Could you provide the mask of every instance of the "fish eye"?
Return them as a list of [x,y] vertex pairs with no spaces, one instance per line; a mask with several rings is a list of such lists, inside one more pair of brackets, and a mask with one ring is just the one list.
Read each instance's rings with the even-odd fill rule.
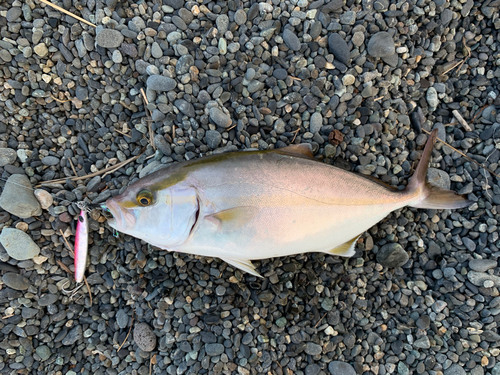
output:
[[138,204],[143,207],[148,206],[153,202],[153,197],[152,193],[148,190],[141,190],[137,195],[136,199]]

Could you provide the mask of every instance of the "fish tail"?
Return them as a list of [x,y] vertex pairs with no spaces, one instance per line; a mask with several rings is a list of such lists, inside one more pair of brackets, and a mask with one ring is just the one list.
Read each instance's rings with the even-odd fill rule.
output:
[[407,187],[405,190],[408,195],[417,195],[417,199],[408,205],[418,208],[437,209],[452,209],[463,208],[468,206],[473,203],[464,196],[460,195],[453,191],[444,189],[431,185],[427,181],[427,172],[430,159],[434,144],[437,138],[437,128],[431,134],[426,144],[420,161],[413,175],[410,179]]

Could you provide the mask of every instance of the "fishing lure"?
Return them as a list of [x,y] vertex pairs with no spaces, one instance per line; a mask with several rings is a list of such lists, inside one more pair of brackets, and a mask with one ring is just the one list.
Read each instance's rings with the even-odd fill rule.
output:
[[80,213],[78,217],[78,222],[76,228],[75,242],[74,251],[74,260],[75,276],[75,280],[79,283],[83,281],[86,267],[88,248],[88,231],[87,208],[83,203],[79,201],[78,206],[80,209]]

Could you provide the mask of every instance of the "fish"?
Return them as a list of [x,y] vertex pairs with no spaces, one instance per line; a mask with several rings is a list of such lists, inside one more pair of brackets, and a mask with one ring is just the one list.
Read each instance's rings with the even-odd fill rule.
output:
[[272,150],[225,153],[172,164],[134,182],[120,194],[106,201],[106,206],[112,215],[108,222],[112,228],[145,241],[161,249],[203,256],[216,257],[241,270],[261,278],[252,261],[269,258],[316,252],[347,257],[354,256],[356,242],[364,232],[393,212],[406,206],[417,208],[454,209],[467,207],[472,202],[454,192],[430,185],[426,180],[427,171],[437,134],[435,130],[429,137],[416,170],[403,190],[396,189],[379,181],[315,160],[309,144],[300,144]]
[[88,224],[86,210],[82,209],[79,214],[76,229],[75,239],[74,254],[75,281],[79,283],[83,282],[86,267],[88,250]]

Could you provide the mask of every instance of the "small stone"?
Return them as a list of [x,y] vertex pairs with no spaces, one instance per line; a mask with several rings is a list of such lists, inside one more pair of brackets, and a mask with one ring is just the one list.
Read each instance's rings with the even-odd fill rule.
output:
[[345,40],[337,33],[332,33],[328,39],[328,44],[329,50],[334,56],[337,60],[344,64],[348,64],[350,59],[350,51],[348,46]]
[[281,328],[284,328],[285,327],[287,323],[287,319],[284,317],[282,317],[276,320],[276,325]]
[[485,281],[492,281],[497,288],[500,287],[500,277],[486,273],[474,271],[470,271],[466,274],[470,282],[475,285],[480,287],[484,286]]
[[41,159],[42,164],[49,166],[55,166],[59,164],[60,162],[60,161],[57,157],[53,156],[46,156]]
[[382,31],[377,33],[371,37],[367,47],[367,51],[371,56],[380,58],[381,57],[387,57],[393,55],[395,52],[395,46],[394,41],[391,35],[387,32]]
[[230,117],[223,112],[223,111],[216,107],[211,107],[209,113],[210,119],[217,125],[224,128],[228,128],[232,125],[232,121]]
[[417,327],[423,330],[426,330],[430,325],[430,320],[429,316],[421,316],[421,317],[417,319],[416,323]]
[[322,352],[323,351],[321,345],[316,344],[312,342],[307,342],[306,345],[305,352],[310,355],[320,355]]
[[238,9],[240,10],[237,10],[234,16],[234,19],[237,25],[241,25],[245,23],[247,19],[247,15],[245,11],[242,9]]
[[175,107],[177,107],[181,113],[191,118],[195,118],[195,111],[194,106],[190,103],[183,99],[179,99],[174,102]]
[[18,18],[20,17],[22,13],[22,9],[19,7],[11,7],[7,12],[6,14],[6,18],[7,22],[15,22],[22,21]]
[[138,33],[145,29],[146,28],[146,24],[144,20],[141,17],[138,16],[134,17],[128,22],[128,29],[134,31]]
[[430,87],[427,89],[426,98],[426,99],[430,107],[434,109],[439,105],[439,101],[436,89],[434,87]]
[[422,349],[429,349],[431,346],[430,340],[429,340],[428,336],[424,336],[419,339],[416,340],[413,345],[415,348]]
[[8,148],[0,148],[0,167],[4,167],[6,165],[12,165],[16,160],[17,154],[15,150]]
[[140,349],[146,352],[150,352],[154,350],[156,346],[157,340],[156,336],[153,331],[148,324],[144,323],[137,323],[134,328],[133,336],[134,340]]
[[408,253],[404,250],[402,246],[396,243],[391,243],[383,246],[382,247],[377,254],[376,258],[378,263],[385,267],[390,268],[394,268],[403,266],[407,262],[409,258]]
[[285,80],[288,75],[287,71],[286,70],[282,68],[278,68],[273,71],[273,75],[276,79],[281,80]]
[[127,328],[129,320],[129,317],[125,310],[121,309],[117,311],[116,317],[116,321],[118,326],[122,329]]
[[355,83],[355,78],[354,76],[350,74],[346,74],[342,79],[342,83],[346,86],[347,86],[351,85]]
[[305,375],[317,375],[321,371],[321,367],[317,364],[313,363],[314,364],[309,364],[305,369]]
[[106,48],[118,48],[124,40],[124,36],[118,31],[113,29],[102,29],[96,36],[96,44],[101,47]]
[[82,331],[82,327],[79,325],[77,325],[69,331],[62,341],[62,344],[67,346],[75,344],[77,341],[83,337]]
[[36,198],[40,204],[42,209],[48,209],[53,203],[53,198],[51,194],[46,191],[42,189],[35,189],[34,194]]
[[30,150],[20,149],[18,150],[17,151],[17,155],[20,161],[23,163],[27,162],[29,158],[31,158],[33,151]]
[[301,44],[299,39],[295,33],[291,30],[288,28],[284,30],[283,35],[283,40],[289,49],[293,51],[299,51],[301,47]]
[[36,256],[40,253],[40,249],[37,244],[33,241],[29,235],[17,229],[11,228],[4,228],[0,235],[0,242],[3,246],[7,252],[10,257],[19,261],[24,260],[30,259]]
[[49,359],[52,353],[52,351],[49,347],[45,345],[40,345],[42,346],[38,346],[35,350],[36,354],[40,357],[41,361],[45,361]]
[[329,369],[331,375],[356,375],[356,372],[353,366],[348,363],[339,361],[331,361],[328,366],[328,371]]
[[227,15],[226,14],[222,14],[217,16],[216,21],[217,28],[220,34],[223,35],[228,29],[229,23],[229,19]]
[[2,278],[3,283],[8,287],[12,288],[12,289],[21,291],[26,290],[28,289],[30,285],[29,280],[25,277],[21,275],[16,273],[9,272],[5,274],[4,274]]
[[205,140],[207,145],[212,149],[216,149],[219,145],[222,139],[221,135],[218,131],[214,130],[208,130],[205,134]]
[[188,73],[190,69],[194,64],[194,58],[189,54],[185,54],[187,55],[184,55],[179,58],[175,67],[176,73],[178,75],[182,75]]
[[210,343],[205,345],[205,350],[207,355],[210,356],[217,356],[222,354],[223,352],[224,354],[224,347],[222,344],[216,343]]
[[428,171],[427,176],[427,180],[431,185],[439,187],[446,190],[449,190],[451,186],[451,183],[449,175],[444,171],[439,169],[433,168],[429,168]]
[[452,364],[450,367],[445,370],[444,371],[444,375],[466,375],[466,372],[462,366],[457,364]]
[[473,271],[484,272],[488,271],[490,269],[496,268],[498,264],[496,260],[490,259],[474,259],[469,261],[469,266]]
[[6,183],[0,198],[0,206],[5,210],[13,215],[17,216],[20,218],[27,218],[41,215],[42,211],[40,204],[34,196],[30,181],[26,175],[14,174],[9,177]]
[[320,112],[314,112],[310,119],[310,132],[314,134],[319,132],[321,129],[323,125],[323,118]]
[[158,43],[154,41],[151,47],[151,53],[154,58],[158,59],[163,56],[163,52]]
[[40,297],[40,299],[38,300],[38,304],[41,308],[42,307],[48,306],[54,304],[58,300],[58,296],[54,294],[50,294],[50,293]]
[[159,75],[153,75],[147,78],[146,84],[149,89],[162,92],[166,92],[175,89],[175,88],[177,84],[175,80],[171,78]]
[[47,46],[43,43],[38,43],[33,49],[33,50],[38,56],[42,57],[42,58],[47,56],[48,54],[48,50]]

